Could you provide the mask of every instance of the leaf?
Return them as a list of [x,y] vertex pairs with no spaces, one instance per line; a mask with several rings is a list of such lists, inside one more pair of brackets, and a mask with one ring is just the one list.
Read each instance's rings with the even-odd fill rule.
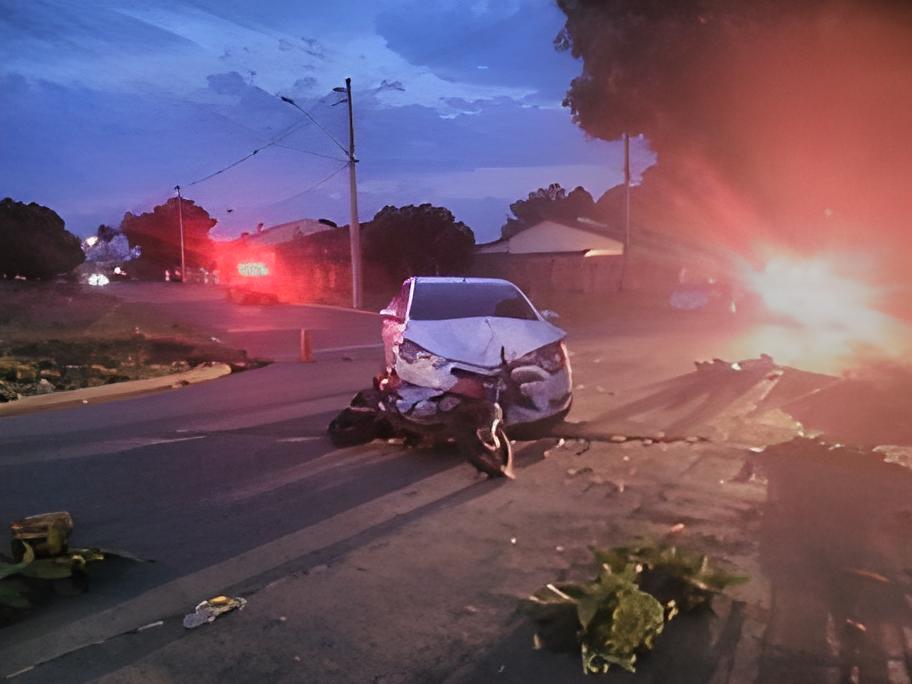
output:
[[35,557],[34,551],[30,545],[24,542],[24,554],[21,562],[13,564],[0,563],[0,579],[16,574],[20,573],[34,561]]
[[71,557],[57,558],[38,559],[31,564],[21,572],[23,576],[46,580],[63,579],[73,576],[74,567],[78,565]]

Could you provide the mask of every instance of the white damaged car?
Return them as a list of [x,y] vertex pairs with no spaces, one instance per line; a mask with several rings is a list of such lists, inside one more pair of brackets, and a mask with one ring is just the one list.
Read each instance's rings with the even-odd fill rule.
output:
[[526,426],[539,423],[560,422],[569,411],[572,400],[571,369],[564,340],[567,333],[547,320],[557,316],[549,311],[539,312],[519,288],[507,280],[479,278],[417,277],[406,280],[399,293],[381,313],[387,372],[402,381],[397,391],[402,397],[403,406],[413,402],[412,412],[431,417],[447,393],[480,398],[487,396],[501,405],[507,427]]
[[511,437],[537,435],[566,416],[572,403],[571,371],[564,340],[566,333],[549,322],[556,314],[538,311],[515,285],[502,279],[418,277],[405,280],[399,293],[381,313],[386,370],[374,379],[374,389],[362,391],[329,425],[329,435],[336,446],[352,446],[378,438],[401,437],[407,446],[425,443],[455,442],[468,461],[481,471],[492,476],[513,477]]

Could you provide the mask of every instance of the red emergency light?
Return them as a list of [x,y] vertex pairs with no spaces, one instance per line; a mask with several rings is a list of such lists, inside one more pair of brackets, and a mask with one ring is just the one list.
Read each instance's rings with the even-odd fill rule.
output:
[[263,277],[269,275],[269,269],[265,263],[259,262],[242,262],[237,265],[238,273],[244,277]]

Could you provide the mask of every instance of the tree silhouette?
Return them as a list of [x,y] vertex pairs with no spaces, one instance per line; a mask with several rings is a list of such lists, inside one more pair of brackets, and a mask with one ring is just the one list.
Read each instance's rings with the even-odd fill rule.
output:
[[69,272],[84,260],[79,238],[65,230],[65,223],[55,211],[35,203],[26,204],[6,197],[0,203],[0,276],[11,278],[17,276],[39,279],[46,279]]
[[365,254],[368,259],[384,264],[389,275],[398,281],[414,275],[446,275],[459,273],[469,265],[475,240],[473,231],[463,223],[456,220],[448,209],[427,204],[417,206],[411,205],[402,207],[386,206],[377,213],[364,233]]
[[[179,267],[181,262],[180,245],[180,232],[178,210],[178,198],[171,198],[166,203],[156,206],[152,211],[136,215],[128,212],[121,221],[120,230],[129,239],[130,245],[141,247],[141,255],[132,268],[142,276],[158,277],[164,269],[174,269]],[[208,266],[212,261],[213,245],[208,233],[217,223],[204,208],[183,197],[182,202],[182,213],[186,264],[188,269]]]
[[579,217],[596,218],[596,206],[591,194],[580,186],[568,193],[559,183],[553,183],[546,188],[541,188],[529,193],[526,199],[519,200],[510,205],[513,216],[508,217],[501,230],[502,238],[508,238],[544,220],[575,222]]

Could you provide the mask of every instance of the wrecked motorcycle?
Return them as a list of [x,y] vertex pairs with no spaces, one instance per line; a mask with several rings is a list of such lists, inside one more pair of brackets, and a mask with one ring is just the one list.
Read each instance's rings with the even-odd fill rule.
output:
[[498,378],[465,378],[446,393],[405,383],[393,372],[376,377],[373,389],[359,392],[352,401],[329,425],[329,434],[334,445],[340,447],[367,443],[377,438],[402,438],[407,446],[454,442],[464,458],[478,470],[493,477],[514,477],[512,465],[512,447],[504,428],[504,414],[498,399]]

